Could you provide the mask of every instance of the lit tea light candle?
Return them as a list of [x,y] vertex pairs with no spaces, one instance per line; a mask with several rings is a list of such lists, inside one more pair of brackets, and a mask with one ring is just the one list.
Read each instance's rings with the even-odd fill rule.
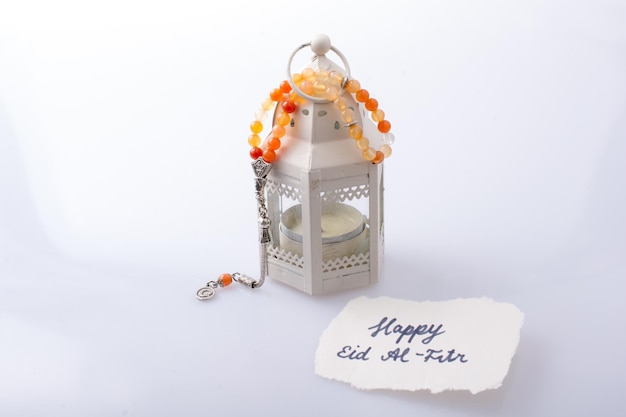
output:
[[[366,229],[363,215],[355,208],[346,204],[338,203],[323,203],[321,211],[321,229],[323,261],[350,256],[356,253],[366,237]],[[280,240],[281,248],[289,252],[302,256],[303,229],[302,218],[302,205],[295,205],[284,212],[281,217],[280,230]]]

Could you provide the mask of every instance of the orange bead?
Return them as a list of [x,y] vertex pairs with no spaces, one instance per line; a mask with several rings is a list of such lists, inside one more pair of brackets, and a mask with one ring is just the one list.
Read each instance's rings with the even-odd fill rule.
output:
[[310,68],[307,67],[302,70],[302,76],[305,80],[313,82],[316,78],[316,74],[314,69]]
[[376,151],[376,153],[374,159],[371,161],[376,164],[381,163],[384,159],[385,156],[384,156],[383,152],[379,151]]
[[329,76],[330,84],[340,86],[343,80],[343,76],[341,72],[332,70],[334,71],[330,71]]
[[263,131],[263,125],[260,121],[256,120],[250,124],[250,128],[253,133],[257,134]]
[[365,106],[367,110],[372,111],[376,110],[378,107],[378,101],[374,98],[370,98],[365,101]]
[[356,92],[355,97],[358,102],[364,102],[368,100],[369,98],[369,93],[368,91],[364,89],[361,89]]
[[289,100],[284,102],[283,102],[281,106],[284,112],[289,113],[293,113],[296,109],[297,106],[296,105],[293,101]]
[[261,141],[261,140],[260,136],[256,134],[253,134],[248,137],[248,144],[253,147],[257,147],[260,145]]
[[342,111],[346,109],[347,108],[347,104],[345,100],[341,97],[338,97],[333,103],[336,109],[340,111]]
[[290,100],[297,104],[298,105],[302,105],[306,103],[307,102],[306,99],[301,96],[293,91],[290,94]]
[[286,80],[285,80],[280,83],[280,88],[284,93],[288,93],[291,92],[292,88],[288,81]]
[[360,90],[360,85],[359,81],[352,79],[347,82],[345,88],[349,93],[355,93]]
[[304,80],[299,86],[299,87],[302,92],[303,93],[307,95],[312,95],[314,92],[314,84],[310,81]]
[[268,149],[272,150],[276,150],[280,148],[281,144],[281,143],[280,139],[276,137],[272,137],[272,138],[268,140],[267,145]]
[[226,286],[230,285],[232,282],[232,277],[231,275],[227,273],[224,273],[220,275],[218,279],[218,283],[225,287]]
[[368,161],[373,161],[376,156],[376,151],[371,147],[368,148],[362,152],[363,158]]
[[319,68],[316,72],[316,79],[319,81],[326,81],[329,77],[329,71],[323,68]]
[[263,150],[262,156],[264,161],[268,163],[269,163],[273,162],[276,158],[277,155],[276,154],[274,150],[268,149],[264,151]]
[[383,110],[379,108],[378,108],[373,111],[372,110],[371,116],[372,120],[378,123],[379,122],[380,122],[385,119],[385,114]]
[[281,112],[276,119],[277,123],[282,126],[285,126],[289,124],[291,120],[291,116],[287,113],[285,112]]
[[366,151],[369,147],[369,139],[365,137],[360,138],[362,139],[357,140],[356,144],[359,149],[363,151]]
[[349,127],[349,133],[352,138],[356,140],[358,140],[362,138],[363,130],[361,127],[355,124]]
[[275,88],[271,90],[270,94],[270,98],[274,101],[280,101],[283,97],[284,92],[279,88]]
[[387,133],[390,131],[391,127],[391,126],[390,122],[386,120],[383,120],[378,123],[378,130],[382,133]]
[[297,85],[304,79],[300,73],[294,73],[296,74],[292,74],[292,81]]
[[330,86],[332,87],[328,87],[326,91],[325,90],[324,98],[328,99],[326,100],[335,101],[339,96],[339,91],[336,87]]
[[276,124],[278,125],[273,126],[272,131],[274,137],[280,138],[284,136],[286,132],[286,131],[285,127],[280,125],[281,124]]
[[250,155],[252,159],[256,160],[257,159],[263,155],[263,151],[261,148],[257,147],[252,147],[250,151]]
[[353,110],[349,108],[345,108],[340,114],[340,115],[342,119],[345,123],[351,123],[355,121],[355,115]]
[[324,96],[326,92],[327,88],[327,86],[325,82],[321,81],[315,81],[313,84],[313,93],[318,97]]

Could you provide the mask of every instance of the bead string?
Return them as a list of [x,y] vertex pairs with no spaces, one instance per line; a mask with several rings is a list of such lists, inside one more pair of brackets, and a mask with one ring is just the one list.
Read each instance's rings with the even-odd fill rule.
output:
[[[265,162],[272,163],[276,158],[276,152],[281,146],[281,138],[285,135],[286,131],[285,127],[290,123],[291,119],[290,114],[296,111],[297,106],[296,101],[298,96],[293,92],[289,83],[285,80],[280,83],[279,87],[271,90],[269,97],[263,100],[261,109],[257,110],[255,114],[255,119],[250,125],[250,129],[252,133],[248,138],[249,145],[252,146],[250,153],[251,158],[255,160],[262,157]],[[281,102],[281,108],[279,113],[276,118],[277,123],[272,127],[272,136],[267,140],[263,150],[261,147],[261,138],[259,135],[263,130],[263,121],[267,116],[267,112],[273,109],[276,102]]]
[[[370,96],[368,91],[361,88],[360,82],[354,79],[346,80],[340,72],[319,68],[317,71],[311,68],[306,68],[300,73],[292,74],[293,81],[304,94],[325,99],[331,101],[340,113],[340,117],[348,128],[350,137],[354,139],[357,147],[362,153],[364,160],[374,163],[380,163],[391,155],[392,151],[391,145],[395,139],[394,135],[390,132],[391,124],[385,117],[384,111],[378,107],[378,101]],[[289,82],[285,80],[280,83],[279,87],[271,90],[269,97],[263,100],[261,107],[255,114],[255,119],[250,125],[251,134],[248,138],[251,158],[255,160],[261,157],[266,163],[271,163],[276,159],[278,151],[281,145],[281,139],[286,133],[285,127],[290,123],[291,115],[297,108],[298,104],[305,103],[305,99],[292,90]],[[342,87],[354,97],[356,101],[364,104],[382,136],[383,143],[377,151],[372,147],[368,138],[363,136],[363,128],[357,124],[354,112],[340,95]],[[277,123],[272,127],[272,134],[263,145],[259,134],[263,131],[263,121],[267,116],[267,112],[275,107],[276,103],[280,103],[280,108],[276,118]]]

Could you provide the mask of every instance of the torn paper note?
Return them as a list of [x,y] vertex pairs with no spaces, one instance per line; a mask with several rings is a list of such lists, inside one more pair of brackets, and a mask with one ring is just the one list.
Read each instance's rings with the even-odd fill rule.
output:
[[315,371],[320,376],[348,383],[360,389],[426,390],[436,393],[447,390],[466,390],[475,393],[501,386],[519,343],[523,314],[512,304],[498,302],[485,298],[417,302],[383,297],[376,298],[360,297],[349,302],[343,310],[322,334],[315,358]]

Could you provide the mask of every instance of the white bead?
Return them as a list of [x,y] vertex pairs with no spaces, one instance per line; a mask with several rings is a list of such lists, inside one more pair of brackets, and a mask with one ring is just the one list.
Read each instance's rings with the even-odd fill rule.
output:
[[395,136],[391,133],[386,133],[382,135],[382,139],[383,143],[390,145],[393,144],[395,140]]
[[311,42],[311,48],[314,53],[319,56],[325,55],[330,49],[331,44],[328,36],[324,34],[317,34]]
[[262,109],[258,109],[255,113],[255,120],[262,121],[264,121],[267,117],[267,113],[266,111]]

